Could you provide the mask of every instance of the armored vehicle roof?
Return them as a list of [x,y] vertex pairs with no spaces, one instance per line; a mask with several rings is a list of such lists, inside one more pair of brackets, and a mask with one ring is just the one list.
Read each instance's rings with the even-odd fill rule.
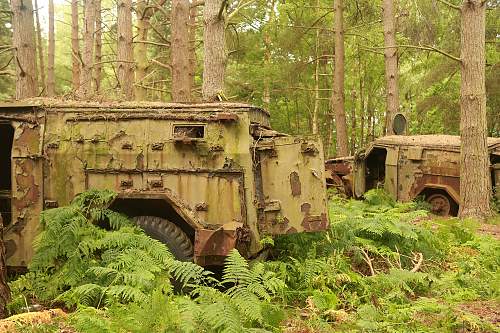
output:
[[[380,145],[384,146],[391,145],[418,146],[429,147],[448,150],[460,150],[460,136],[446,135],[421,135],[403,136],[393,135],[391,136],[387,136],[376,139],[372,144],[377,146]],[[490,150],[500,149],[500,138],[488,137],[488,146]]]
[[176,111],[205,112],[212,112],[223,111],[227,112],[236,111],[256,111],[269,116],[269,113],[263,109],[252,105],[241,103],[218,102],[212,103],[176,103],[154,102],[139,102],[135,101],[131,102],[90,101],[81,101],[43,98],[32,98],[19,101],[7,102],[0,102],[0,108],[19,109],[23,108],[38,107],[52,109],[60,109],[62,110],[83,112],[87,109],[91,110],[100,109],[104,109],[107,111],[121,111],[125,109],[140,112],[147,112],[153,110]]

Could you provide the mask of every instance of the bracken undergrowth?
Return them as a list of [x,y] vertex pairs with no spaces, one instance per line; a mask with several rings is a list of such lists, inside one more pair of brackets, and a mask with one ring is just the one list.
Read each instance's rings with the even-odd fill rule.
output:
[[498,311],[477,311],[477,309],[498,309],[500,304],[500,242],[490,236],[478,235],[474,221],[430,217],[423,203],[396,203],[380,189],[366,193],[364,201],[346,200],[333,195],[329,203],[330,227],[327,232],[281,236],[272,241],[266,237],[266,245],[271,247],[271,256],[267,262],[248,262],[235,250],[227,257],[221,279],[196,264],[176,261],[164,245],[148,237],[124,216],[107,209],[115,194],[108,191],[89,191],[77,197],[70,206],[45,211],[41,217],[43,230],[35,242],[36,253],[27,273],[11,283],[14,298],[9,307],[12,314],[20,312],[33,302],[48,307],[63,307],[70,315],[51,324],[19,327],[20,331],[56,332],[62,328],[79,332],[385,332],[500,332]]

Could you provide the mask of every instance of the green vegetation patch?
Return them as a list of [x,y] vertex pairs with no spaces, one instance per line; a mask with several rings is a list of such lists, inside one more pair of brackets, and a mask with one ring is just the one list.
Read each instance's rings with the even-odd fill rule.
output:
[[80,332],[450,332],[499,332],[500,304],[500,244],[497,239],[479,232],[482,227],[478,222],[453,219],[433,219],[420,203],[395,203],[386,193],[377,190],[368,192],[364,201],[346,200],[333,196],[329,204],[331,226],[327,232],[289,235],[266,241],[273,251],[268,262],[247,262],[235,249],[227,259],[221,279],[196,264],[176,261],[164,245],[148,237],[125,217],[106,208],[116,194],[106,191],[91,191],[78,196],[70,206],[46,211],[41,217],[43,230],[36,242],[36,253],[28,273],[11,283],[14,298],[9,308],[13,314],[34,303],[49,307],[63,307],[69,314],[67,318],[36,328],[41,332],[56,332],[62,327]]

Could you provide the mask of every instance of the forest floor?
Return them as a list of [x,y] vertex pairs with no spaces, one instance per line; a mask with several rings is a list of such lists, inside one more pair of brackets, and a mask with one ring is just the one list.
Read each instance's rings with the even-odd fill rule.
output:
[[[332,195],[329,204],[331,226],[327,232],[284,236],[264,241],[271,249],[271,257],[265,262],[246,262],[236,250],[228,257],[222,278],[217,281],[211,273],[191,263],[181,263],[171,259],[162,246],[105,209],[88,214],[84,199],[69,207],[55,210],[45,216],[46,228],[40,239],[45,245],[39,245],[29,273],[12,282],[13,301],[8,308],[14,316],[0,322],[0,331],[13,332],[273,332],[300,333],[325,332],[500,332],[500,245],[498,216],[486,223],[450,218],[440,218],[429,215],[424,202],[395,203],[382,191],[367,192],[365,201],[346,200]],[[93,216],[108,216],[113,231],[102,230],[91,221]],[[27,314],[21,312],[38,303],[45,311]],[[105,208],[106,195],[94,193],[91,201],[95,204],[97,195]],[[169,276],[174,277],[176,287],[172,287]]]

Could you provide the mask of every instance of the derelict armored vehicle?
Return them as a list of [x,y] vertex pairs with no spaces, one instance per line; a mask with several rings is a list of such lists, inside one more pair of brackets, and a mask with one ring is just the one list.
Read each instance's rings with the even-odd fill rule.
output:
[[[421,196],[430,203],[432,211],[438,215],[457,215],[460,203],[460,137],[448,135],[426,135],[404,136],[395,135],[378,138],[374,141],[351,157],[326,160],[327,183],[347,195],[359,198],[367,191],[374,188],[383,187],[394,199],[402,201],[409,201]],[[500,138],[488,138],[492,191],[500,201]]]
[[7,262],[9,266],[26,266],[33,254],[32,242],[38,231],[39,215],[42,210],[69,204],[74,196],[89,189],[112,189],[119,194],[110,207],[131,217],[149,234],[167,244],[177,258],[195,261],[202,265],[220,264],[232,249],[236,248],[248,258],[258,254],[262,247],[259,242],[262,236],[324,230],[328,227],[323,151],[319,138],[290,136],[271,130],[268,113],[262,109],[244,104],[224,103],[205,104],[125,103],[90,103],[35,100],[25,102],[1,104],[0,109],[0,210],[3,217]]

